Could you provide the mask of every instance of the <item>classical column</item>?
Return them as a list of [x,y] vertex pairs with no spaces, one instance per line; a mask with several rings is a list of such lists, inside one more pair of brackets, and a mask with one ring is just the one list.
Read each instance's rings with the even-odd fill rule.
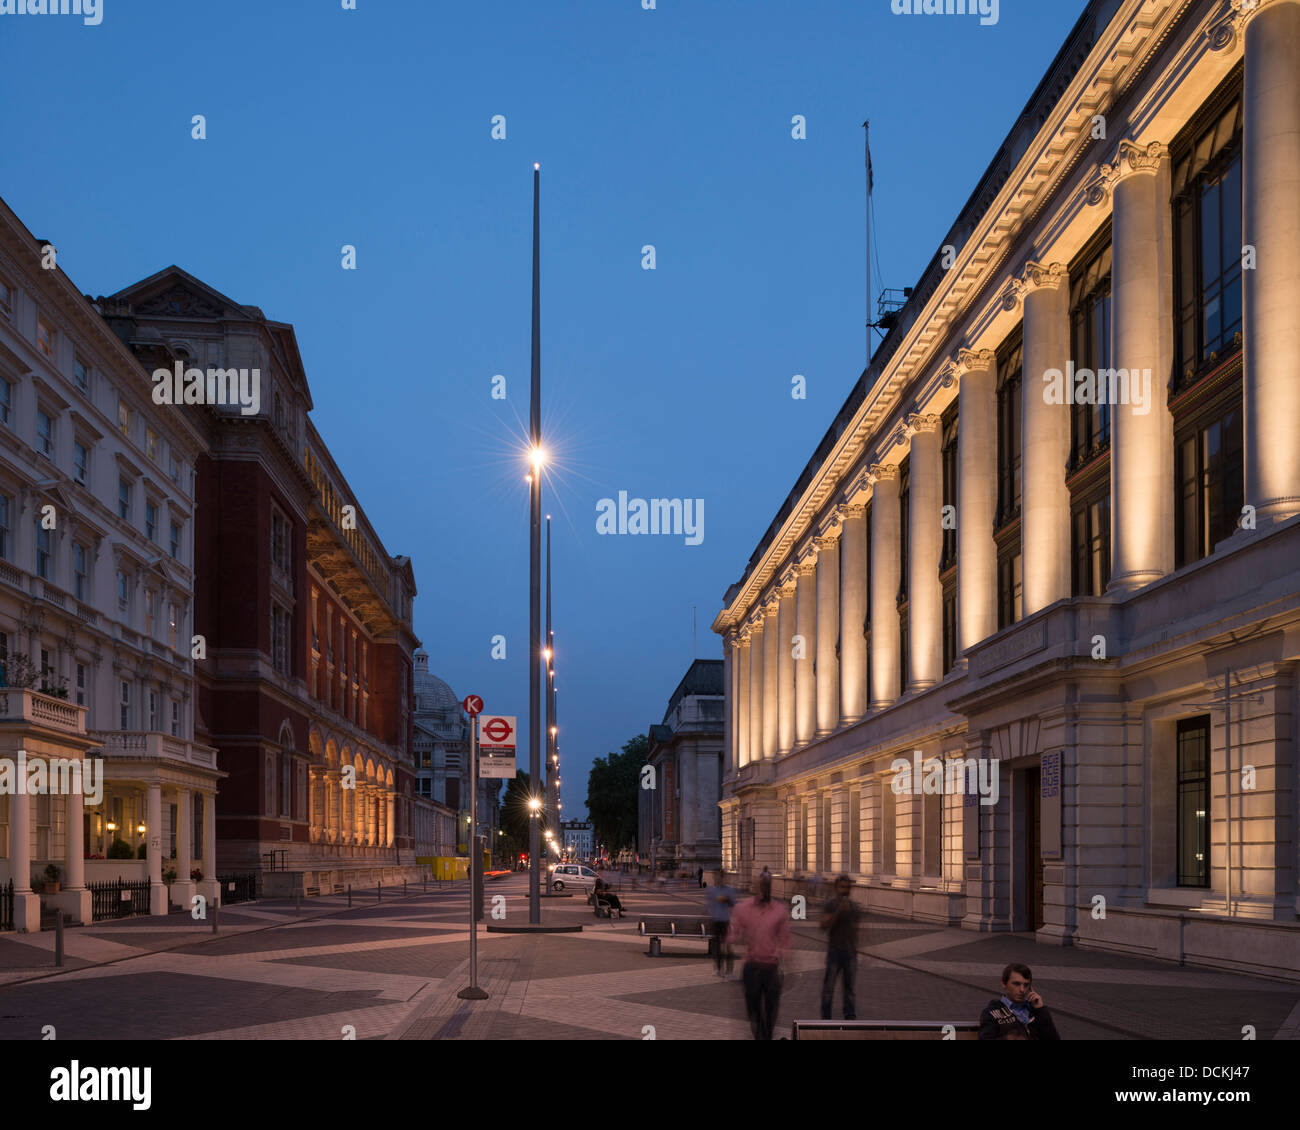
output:
[[204,897],[209,905],[220,904],[220,886],[217,880],[216,829],[216,792],[204,792],[203,797],[203,867],[204,879],[199,883],[198,894]]
[[10,812],[10,833],[9,855],[11,876],[14,888],[14,928],[20,932],[38,932],[40,928],[40,897],[31,889],[31,825],[30,796],[24,792],[11,794],[9,798]]
[[764,760],[774,759],[778,751],[779,658],[780,636],[778,596],[770,595],[764,607],[765,630],[764,634],[762,727]]
[[839,705],[840,680],[838,658],[840,569],[839,564],[839,528],[837,524],[814,540],[818,553],[816,564],[817,635],[816,668],[816,736],[828,736],[838,727],[840,714]]
[[1273,0],[1248,14],[1245,29],[1245,68],[1243,90],[1243,240],[1256,251],[1256,266],[1243,272],[1245,502],[1256,508],[1258,522],[1279,521],[1300,512],[1300,444],[1295,441],[1300,415],[1300,4],[1293,0]]
[[154,782],[149,785],[147,805],[147,869],[150,886],[150,914],[155,915],[167,914],[167,890],[162,881],[162,803],[160,782]]
[[897,465],[872,465],[871,476],[874,483],[872,502],[872,574],[870,582],[872,632],[872,709],[885,708],[899,697],[899,619],[897,602],[900,578],[900,564],[898,540],[899,514],[899,486]]
[[959,382],[958,460],[959,472],[957,537],[958,549],[958,591],[959,655],[997,631],[996,582],[996,544],[993,537],[997,500],[996,437],[996,358],[992,350],[974,352],[962,349],[955,354],[954,365]]
[[179,787],[177,791],[177,840],[176,863],[177,878],[172,885],[172,902],[189,910],[196,886],[190,877],[193,866],[193,794],[189,788]]
[[796,579],[793,573],[779,589],[778,693],[778,754],[788,753],[793,747],[795,738],[795,681],[794,638],[797,633],[795,625]]
[[65,888],[70,891],[79,891],[85,887],[84,796],[79,788],[76,792],[69,792],[65,797],[65,820],[67,832]]
[[737,756],[734,768],[738,770],[748,764],[752,758],[751,751],[751,656],[750,629],[745,627],[739,631],[736,641],[736,672],[737,706],[736,728]]
[[795,742],[799,747],[813,740],[816,729],[817,686],[814,674],[817,651],[817,602],[816,581],[817,567],[814,559],[805,559],[797,568],[798,578],[796,596],[796,632],[802,639],[802,649],[795,668]]
[[1044,265],[1030,262],[1016,284],[1023,301],[1022,424],[1022,507],[1023,613],[1026,617],[1071,594],[1071,568],[1069,492],[1064,479],[1070,441],[1070,406],[1065,403],[1050,403],[1045,390],[1064,379],[1069,353],[1068,276],[1061,264]]
[[750,644],[750,675],[749,698],[750,703],[749,758],[750,763],[762,761],[763,751],[764,652],[764,622],[761,610],[756,610],[753,616]]
[[738,698],[735,680],[736,670],[734,633],[728,631],[722,635],[724,666],[724,693],[725,697],[723,757],[722,776],[726,778],[734,773],[737,762],[736,751],[736,714],[738,707]]
[[1170,370],[1173,348],[1173,272],[1171,191],[1167,148],[1156,142],[1140,147],[1124,139],[1088,198],[1091,203],[1104,200],[1107,185],[1112,193],[1111,368],[1127,373],[1127,388],[1116,380],[1110,411],[1112,444],[1110,469],[1112,565],[1110,588],[1122,592],[1135,590],[1165,575],[1173,567],[1173,420],[1167,406],[1164,375]]
[[395,795],[391,790],[386,793],[385,828],[385,838],[384,842],[386,847],[392,847],[394,842]]
[[868,591],[865,505],[854,504],[840,507],[839,512],[843,522],[841,542],[840,645],[840,673],[841,723],[848,726],[866,715],[868,699],[866,639],[864,633],[867,613]]
[[942,678],[942,588],[939,578],[939,564],[942,551],[942,481],[940,419],[939,415],[910,415],[906,421],[912,433],[910,461],[909,550],[908,556],[909,680],[914,688],[935,686]]

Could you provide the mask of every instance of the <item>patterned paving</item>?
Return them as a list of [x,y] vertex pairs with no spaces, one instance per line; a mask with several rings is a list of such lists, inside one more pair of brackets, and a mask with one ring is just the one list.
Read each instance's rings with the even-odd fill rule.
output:
[[[490,993],[488,1001],[463,1001],[456,994],[469,984],[467,894],[463,884],[347,906],[345,897],[305,901],[297,917],[292,903],[263,902],[223,911],[220,934],[180,918],[127,920],[65,931],[66,968],[54,971],[51,934],[0,936],[0,1039],[35,1039],[51,1024],[60,1039],[746,1039],[750,1037],[740,983],[717,980],[702,944],[669,940],[663,957],[651,959],[637,930],[637,914],[671,911],[703,912],[699,890],[623,889],[628,918],[597,922],[580,899],[544,900],[543,919],[554,924],[581,923],[581,934],[480,934],[479,984]],[[863,922],[857,991],[859,1016],[936,1021],[973,1019],[997,990],[1002,965],[1025,960],[1066,1039],[1240,1039],[1243,1025],[1253,1025],[1261,1039],[1300,1039],[1300,986],[1117,955],[1043,945],[1019,935],[978,935],[871,915]],[[824,943],[814,924],[794,922],[795,948],[786,965],[777,1034],[787,1034],[791,1020],[819,1016]],[[505,895],[506,921],[527,919],[523,876],[494,883],[488,893]]]

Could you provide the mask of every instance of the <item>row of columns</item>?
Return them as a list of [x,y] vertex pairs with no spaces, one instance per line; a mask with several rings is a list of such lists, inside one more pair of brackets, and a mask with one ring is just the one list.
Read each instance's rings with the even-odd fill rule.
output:
[[388,787],[359,783],[353,788],[343,788],[341,771],[312,767],[310,773],[311,841],[355,845],[392,847],[394,843],[396,792]]
[[[781,576],[772,596],[725,639],[729,699],[733,712],[731,769],[774,758],[891,704],[899,697],[899,487],[896,463],[876,463]],[[1243,271],[1245,495],[1260,528],[1300,512],[1300,446],[1294,438],[1300,411],[1300,77],[1294,58],[1300,39],[1300,0],[1268,0],[1236,17],[1245,37],[1243,182],[1245,242],[1256,249],[1256,267]],[[1112,200],[1111,365],[1152,375],[1148,402],[1111,405],[1112,592],[1128,593],[1168,574],[1174,565],[1173,422],[1163,390],[1174,359],[1173,230],[1169,152],[1164,143],[1122,141],[1086,194],[1089,205]],[[1069,278],[1062,264],[1030,261],[1003,294],[1005,310],[1022,309],[1022,609],[1027,617],[1071,595],[1070,497],[1064,474],[1070,451],[1070,408],[1043,395],[1048,370],[1066,371],[1070,357]],[[991,349],[959,350],[946,364],[945,383],[958,382],[958,654],[997,631],[997,552],[993,537],[997,484],[996,358]],[[939,417],[911,414],[882,452],[910,440],[908,684],[919,690],[942,679],[942,591],[937,572],[942,548],[942,474]],[[867,576],[865,496],[871,495],[871,576]],[[863,625],[870,604],[870,686]]]

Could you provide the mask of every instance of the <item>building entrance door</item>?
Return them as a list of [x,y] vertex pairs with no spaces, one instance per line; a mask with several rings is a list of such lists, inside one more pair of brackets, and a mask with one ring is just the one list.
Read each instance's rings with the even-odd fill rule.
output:
[[1036,930],[1044,924],[1043,909],[1043,866],[1041,844],[1041,796],[1040,767],[1025,770],[1024,791],[1025,805],[1024,840],[1024,853],[1025,929]]

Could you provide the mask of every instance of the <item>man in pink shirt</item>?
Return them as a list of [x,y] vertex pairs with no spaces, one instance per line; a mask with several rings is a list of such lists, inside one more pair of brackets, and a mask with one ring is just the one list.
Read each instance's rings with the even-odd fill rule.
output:
[[727,937],[727,944],[741,943],[746,947],[743,980],[747,1009],[756,1040],[772,1039],[781,990],[780,962],[791,948],[788,908],[771,898],[771,875],[765,870],[759,877],[756,896],[738,906],[733,912]]

